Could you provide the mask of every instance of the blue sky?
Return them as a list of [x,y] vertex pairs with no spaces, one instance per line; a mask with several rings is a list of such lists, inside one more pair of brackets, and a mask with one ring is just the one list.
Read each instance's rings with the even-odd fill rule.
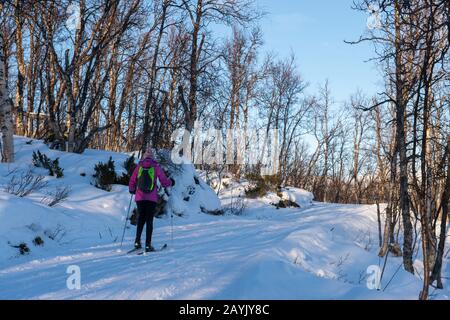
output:
[[292,51],[295,55],[300,72],[305,80],[310,83],[309,92],[315,92],[320,84],[328,78],[333,96],[337,102],[342,102],[359,89],[369,95],[375,94],[380,83],[380,77],[373,62],[365,62],[374,56],[373,47],[368,43],[356,45],[347,45],[343,40],[356,40],[367,28],[366,22],[369,15],[351,9],[352,0],[257,0],[258,4],[267,14],[260,23],[264,36],[264,50],[276,52],[279,57],[289,56]]

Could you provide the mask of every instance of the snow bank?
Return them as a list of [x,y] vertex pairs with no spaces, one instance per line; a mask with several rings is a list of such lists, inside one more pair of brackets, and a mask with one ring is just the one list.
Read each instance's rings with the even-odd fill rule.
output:
[[188,163],[180,165],[178,171],[171,173],[176,182],[175,186],[171,188],[170,197],[166,209],[169,213],[171,211],[175,214],[181,216],[186,216],[190,214],[202,212],[215,212],[221,209],[221,204],[217,195],[214,191],[201,177],[196,171],[193,165]]
[[[114,185],[110,193],[92,186],[92,177],[95,165],[99,162],[107,162],[110,157],[115,161],[115,169],[119,175],[126,170],[121,166],[130,154],[87,149],[82,155],[51,150],[41,141],[15,136],[16,162],[12,164],[0,164],[0,262],[12,257],[18,257],[19,249],[12,247],[25,243],[31,250],[29,257],[37,257],[57,248],[63,248],[68,243],[76,245],[116,243],[120,240],[130,200],[127,186]],[[185,217],[194,214],[205,214],[202,212],[220,210],[221,204],[215,192],[201,179],[192,165],[184,164],[177,167],[175,171],[170,173],[176,180],[176,185],[170,191],[166,212]],[[18,176],[31,170],[35,175],[43,175],[46,186],[22,198],[5,192],[5,188],[14,175]],[[59,158],[60,165],[64,170],[64,177],[59,179],[48,176],[47,170],[34,167],[32,163],[32,152],[38,150],[52,159]],[[54,207],[47,206],[42,200],[64,186],[70,189],[68,198]],[[44,246],[34,246],[32,242],[36,237],[41,237],[44,241]],[[126,235],[134,236],[135,227],[129,227]]]
[[[201,176],[211,184],[213,188],[218,194],[225,212],[236,211],[237,206],[242,207],[244,210],[238,210],[241,215],[251,215],[266,216],[274,213],[273,208],[276,207],[285,210],[296,210],[310,207],[313,203],[314,195],[310,192],[299,188],[291,187],[282,188],[279,192],[269,192],[262,197],[254,199],[246,196],[246,190],[251,184],[248,180],[244,179],[237,180],[230,175],[226,174],[220,178],[217,173],[212,172],[200,172]],[[286,204],[286,208],[281,208],[280,203]]]
[[311,192],[298,188],[290,187],[286,187],[281,190],[281,197],[282,199],[291,201],[299,205],[301,208],[310,206],[313,202],[314,196]]
[[[367,286],[367,267],[383,264],[377,256],[378,248],[376,242],[376,206],[326,204],[316,203],[307,209],[295,212],[291,211],[285,215],[259,217],[262,225],[266,225],[263,236],[256,237],[258,241],[271,240],[271,246],[266,246],[252,254],[248,255],[248,259],[239,264],[240,271],[212,297],[219,299],[400,299],[416,299],[421,286],[420,275],[415,276],[403,271],[398,273],[398,268],[402,262],[401,258],[390,258],[385,268],[385,277],[382,282],[382,288],[387,287],[385,291],[370,290]],[[445,293],[440,298],[449,299]],[[392,282],[387,286],[388,282],[392,277]]]
[[[52,242],[60,240],[64,235],[65,231],[62,226],[69,225],[70,218],[54,209],[34,202],[25,198],[19,198],[0,191],[0,260],[7,259],[18,254],[18,249],[13,247],[25,242],[32,251],[36,250],[33,246],[33,240],[37,237],[41,237],[44,241],[44,246],[53,246]],[[53,241],[48,237],[54,237]]]

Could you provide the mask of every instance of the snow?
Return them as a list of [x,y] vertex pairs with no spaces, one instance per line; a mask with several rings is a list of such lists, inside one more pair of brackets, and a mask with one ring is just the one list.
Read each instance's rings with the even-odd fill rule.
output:
[[314,197],[312,193],[302,189],[291,187],[287,187],[281,192],[283,199],[292,201],[296,203],[301,206],[299,207],[304,207],[309,206],[312,202]]
[[[173,212],[177,215],[181,215],[186,216],[192,213],[198,213],[200,207],[208,211],[220,210],[221,206],[220,201],[213,189],[210,188],[201,178],[196,172],[196,171],[192,164],[183,164],[183,173],[173,175],[176,183],[171,192],[180,196],[176,197],[169,197],[168,206],[168,210]],[[195,177],[199,183],[196,183]]]
[[[155,219],[154,246],[168,243],[169,249],[144,256],[125,255],[134,240],[135,226],[126,230],[124,246],[120,251],[120,240],[130,198],[126,186],[114,185],[112,192],[101,191],[90,184],[94,165],[112,156],[118,168],[129,155],[88,149],[82,156],[49,150],[40,140],[28,145],[25,138],[15,137],[18,162],[12,165],[0,164],[0,299],[417,299],[421,287],[420,262],[416,261],[418,274],[414,276],[400,269],[401,258],[389,257],[381,286],[384,291],[369,290],[366,284],[366,268],[371,265],[382,265],[384,261],[377,258],[378,242],[376,207],[369,205],[344,205],[313,202],[313,194],[300,189],[290,188],[283,189],[280,197],[296,202],[300,208],[276,209],[272,204],[281,198],[272,192],[260,199],[244,199],[245,182],[227,180],[227,187],[211,189],[207,183],[207,175],[186,164],[176,176],[176,184],[169,199],[168,211],[173,213],[173,240],[170,214],[161,219]],[[68,185],[72,190],[67,200],[51,208],[40,202],[47,189],[20,199],[1,190],[9,179],[11,170],[27,170],[31,165],[31,152],[38,149],[52,158],[59,157],[65,174],[64,178],[47,177],[49,191],[57,186]],[[66,285],[67,268],[72,265],[80,266],[81,273],[81,290],[69,290]],[[218,216],[202,213],[201,208],[212,211],[235,205],[240,199],[243,210],[240,215],[227,214]],[[22,256],[10,244],[16,245],[25,241],[32,252]],[[450,290],[433,291],[432,299],[449,299]],[[44,246],[34,246],[31,241],[37,236],[43,237]],[[445,261],[445,273],[449,275],[448,256]],[[56,235],[52,241],[48,235]],[[444,287],[449,283],[444,279]]]

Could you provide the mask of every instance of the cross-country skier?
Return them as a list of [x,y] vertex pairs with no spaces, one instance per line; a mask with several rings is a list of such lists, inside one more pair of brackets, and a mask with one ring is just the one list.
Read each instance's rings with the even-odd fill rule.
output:
[[159,180],[163,187],[169,187],[174,184],[174,180],[167,177],[159,165],[152,157],[152,153],[151,149],[147,149],[138,165],[136,167],[129,182],[129,191],[131,194],[135,194],[135,199],[137,206],[139,215],[135,242],[134,246],[136,250],[141,249],[141,236],[145,223],[146,225],[146,233],[145,252],[155,251],[151,244],[153,228],[153,222],[155,210],[158,200],[156,181]]

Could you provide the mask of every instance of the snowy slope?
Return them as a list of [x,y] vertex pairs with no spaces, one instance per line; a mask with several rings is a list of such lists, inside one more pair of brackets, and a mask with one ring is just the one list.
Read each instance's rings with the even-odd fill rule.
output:
[[[25,198],[19,198],[0,191],[0,299],[393,299],[416,299],[421,286],[420,277],[411,275],[398,268],[401,263],[401,258],[389,258],[382,284],[383,288],[389,283],[385,291],[375,291],[367,289],[365,277],[367,266],[383,264],[377,257],[377,231],[375,206],[325,204],[312,202],[311,194],[299,189],[286,190],[288,196],[302,204],[300,208],[277,209],[270,204],[273,194],[259,200],[246,200],[243,215],[212,216],[198,212],[199,205],[217,207],[217,197],[202,180],[191,201],[179,200],[188,193],[195,171],[189,170],[179,178],[169,205],[183,215],[174,217],[172,242],[170,218],[156,219],[154,237],[155,245],[169,243],[169,250],[144,256],[129,256],[118,249],[129,197],[125,186],[115,186],[110,193],[95,188],[89,184],[89,176],[95,163],[107,160],[111,154],[120,164],[128,155],[88,150],[84,156],[45,151],[53,157],[60,156],[66,177],[62,179],[49,178],[50,185],[71,184],[72,190],[69,199],[53,208],[40,204],[40,194],[33,194]],[[30,165],[32,150],[47,148],[37,141],[30,145],[25,144],[26,139],[16,138],[20,167]],[[72,264],[81,268],[81,290],[70,290],[66,288],[67,268]],[[218,192],[225,206],[238,197],[237,186]],[[25,241],[30,245],[31,252],[27,255],[19,255],[6,241],[16,242]],[[13,166],[0,165],[0,185],[8,180],[7,174]],[[131,247],[135,230],[133,226],[126,231],[125,248]],[[432,299],[449,299],[450,290],[433,292]],[[30,241],[38,234],[45,240],[44,247],[35,247]],[[53,241],[45,235],[63,229]],[[80,172],[85,172],[88,176],[80,177]],[[450,271],[446,262],[447,276]]]
[[[99,161],[106,162],[111,156],[115,162],[116,171],[119,173],[124,170],[121,165],[129,155],[118,153],[92,150],[88,150],[82,155],[72,154],[51,150],[40,141],[33,140],[31,144],[26,144],[31,140],[16,137],[16,162],[12,164],[0,164],[0,260],[7,260],[16,257],[19,251],[13,247],[25,242],[32,251],[29,256],[38,255],[42,252],[53,251],[55,247],[66,247],[66,243],[73,246],[108,243],[120,240],[130,199],[127,186],[115,185],[110,193],[97,188],[91,184],[95,166]],[[201,208],[216,210],[220,208],[220,201],[212,190],[200,178],[198,186],[194,180],[195,171],[192,165],[184,165],[175,177],[177,184],[172,190],[167,208],[176,214],[187,216],[201,212]],[[22,198],[6,193],[4,189],[14,175],[19,176],[31,169],[36,174],[43,174],[47,183],[47,187]],[[32,152],[38,150],[55,160],[58,156],[60,165],[64,170],[64,177],[59,179],[47,175],[46,169],[36,168],[32,165]],[[67,186],[71,189],[68,199],[54,207],[47,207],[42,200],[57,189]],[[33,246],[31,241],[38,236],[44,240],[44,247]],[[184,200],[187,194],[191,197],[188,202]]]

